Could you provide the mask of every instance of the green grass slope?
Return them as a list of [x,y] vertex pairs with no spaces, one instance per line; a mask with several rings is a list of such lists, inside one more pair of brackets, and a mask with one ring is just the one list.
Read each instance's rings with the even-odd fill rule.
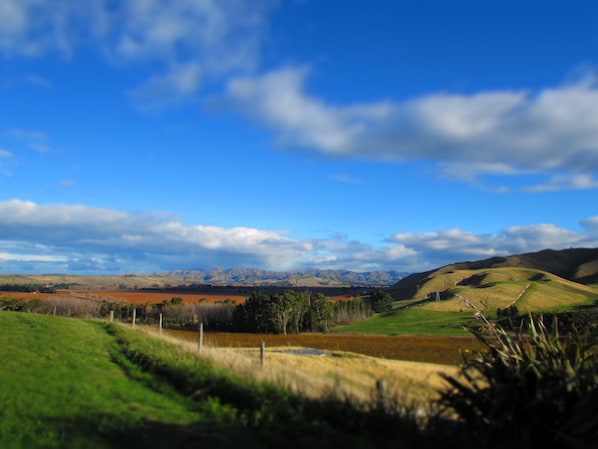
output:
[[208,441],[218,447],[220,436],[213,435],[218,426],[203,429],[193,423],[205,421],[205,415],[194,408],[165,382],[144,372],[123,357],[114,338],[98,323],[21,313],[1,312],[0,317],[0,353],[3,361],[0,373],[0,448],[129,447],[157,447],[170,442],[179,444],[192,437]]
[[363,410],[339,399],[310,400],[273,386],[249,380],[214,366],[206,359],[135,330],[112,324],[24,313],[0,312],[0,356],[3,362],[0,372],[0,447],[4,449],[69,448],[198,448],[252,448],[277,447],[326,449],[336,444],[346,448],[409,447],[436,447],[418,429],[414,420],[389,412]]

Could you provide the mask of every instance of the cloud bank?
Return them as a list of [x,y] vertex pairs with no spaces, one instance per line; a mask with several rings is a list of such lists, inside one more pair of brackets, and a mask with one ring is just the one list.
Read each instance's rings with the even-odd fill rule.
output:
[[17,199],[0,203],[0,272],[63,273],[97,274],[102,273],[151,272],[185,268],[240,267],[255,267],[282,271],[308,267],[328,269],[350,269],[356,271],[389,270],[418,272],[455,262],[539,250],[547,248],[559,249],[571,246],[598,247],[598,217],[590,217],[580,221],[583,231],[573,231],[551,225],[515,226],[494,235],[479,235],[457,229],[420,234],[396,233],[376,248],[364,243],[337,238],[321,239],[293,239],[289,232],[242,227],[227,228],[186,224],[176,217],[158,213],[140,214],[76,205],[43,205]]
[[277,135],[279,144],[284,147],[309,149],[331,157],[354,158],[386,162],[406,163],[416,161],[431,161],[436,163],[444,173],[460,180],[472,180],[483,175],[520,175],[542,173],[554,173],[545,185],[530,186],[529,191],[597,188],[598,182],[594,177],[598,169],[598,78],[589,75],[576,83],[530,92],[523,90],[487,91],[471,94],[438,93],[403,101],[390,101],[343,105],[334,105],[306,92],[306,85],[309,72],[308,68],[291,66],[257,76],[235,78],[228,83],[227,96],[234,106],[269,128]]

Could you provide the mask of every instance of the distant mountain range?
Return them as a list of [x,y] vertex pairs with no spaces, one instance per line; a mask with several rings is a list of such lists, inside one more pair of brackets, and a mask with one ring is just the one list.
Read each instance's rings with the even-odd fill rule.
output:
[[153,274],[157,276],[180,279],[189,282],[195,282],[204,284],[223,285],[231,284],[246,285],[301,286],[373,286],[386,287],[394,284],[410,273],[387,271],[356,272],[345,270],[330,270],[308,269],[290,272],[271,271],[252,268],[238,268],[224,269],[216,268],[208,270],[177,270]]

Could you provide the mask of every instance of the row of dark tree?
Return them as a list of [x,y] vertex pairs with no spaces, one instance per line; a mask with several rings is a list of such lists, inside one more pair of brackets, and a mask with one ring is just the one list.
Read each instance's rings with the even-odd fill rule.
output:
[[268,295],[256,290],[246,299],[245,303],[237,305],[234,310],[232,324],[235,331],[262,333],[277,333],[326,332],[331,326],[350,322],[366,318],[372,314],[372,308],[359,298],[343,301],[333,301],[321,293],[312,293],[308,291],[299,292],[292,290],[286,290],[280,293]]
[[25,292],[32,293],[36,292],[43,293],[56,293],[56,288],[52,286],[47,286],[40,284],[0,284],[0,291],[7,292]]

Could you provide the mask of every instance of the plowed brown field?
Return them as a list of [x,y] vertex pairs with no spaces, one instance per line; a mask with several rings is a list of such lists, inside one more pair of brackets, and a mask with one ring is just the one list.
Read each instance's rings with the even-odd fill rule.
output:
[[[207,332],[204,337],[206,344],[212,347],[247,348],[258,348],[263,340],[267,347],[283,348],[288,347],[314,348],[319,350],[350,352],[372,356],[381,358],[453,365],[458,365],[463,361],[460,351],[470,351],[483,349],[483,345],[474,337],[398,336],[366,335],[352,334],[325,334],[313,333],[286,335]],[[189,341],[197,341],[197,332],[170,330],[166,330],[167,334]]]

